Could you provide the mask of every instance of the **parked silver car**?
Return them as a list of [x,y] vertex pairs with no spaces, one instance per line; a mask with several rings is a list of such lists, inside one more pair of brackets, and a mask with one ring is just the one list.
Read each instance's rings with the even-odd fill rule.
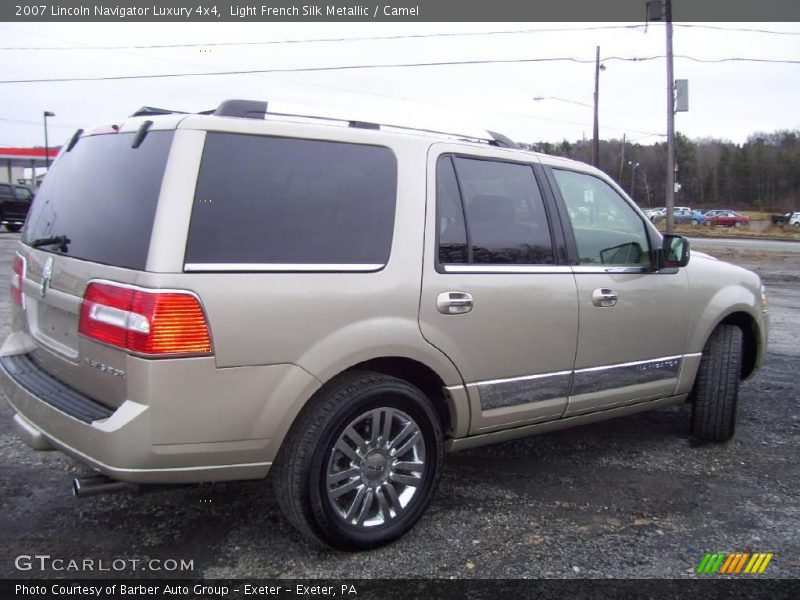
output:
[[269,115],[266,102],[226,101],[214,115],[140,114],[78,134],[62,149],[33,204],[12,271],[13,331],[0,349],[0,384],[13,408],[16,431],[35,450],[60,450],[106,477],[76,481],[77,494],[115,490],[125,486],[271,478],[287,518],[309,538],[343,549],[366,549],[390,542],[409,530],[426,510],[439,478],[445,453],[690,401],[694,436],[720,442],[734,435],[738,382],[754,373],[765,353],[768,317],[763,285],[754,273],[694,252],[681,236],[663,236],[609,177],[586,164],[520,150],[497,133],[479,139],[365,123]]

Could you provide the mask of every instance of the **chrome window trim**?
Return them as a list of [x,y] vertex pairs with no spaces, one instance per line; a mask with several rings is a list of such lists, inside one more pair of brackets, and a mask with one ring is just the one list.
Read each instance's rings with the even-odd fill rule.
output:
[[646,267],[605,266],[576,265],[572,267],[572,271],[577,274],[586,273],[616,274],[625,273],[635,274],[650,273],[654,273],[655,271]]
[[543,265],[539,266],[533,265],[471,265],[445,264],[443,266],[445,273],[503,273],[550,274],[571,274],[572,272],[569,266],[559,265]]
[[386,264],[323,264],[301,263],[296,264],[286,263],[185,263],[184,272],[217,272],[221,271],[228,272],[373,272],[384,268]]

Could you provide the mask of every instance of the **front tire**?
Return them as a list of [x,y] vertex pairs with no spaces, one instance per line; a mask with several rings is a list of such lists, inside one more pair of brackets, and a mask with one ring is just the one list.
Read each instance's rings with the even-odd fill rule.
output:
[[742,331],[738,326],[724,324],[717,327],[709,339],[704,349],[692,395],[693,404],[692,413],[692,432],[695,437],[701,440],[719,442],[727,441],[734,435],[742,359]]
[[320,390],[298,417],[281,448],[271,473],[278,503],[288,520],[310,540],[346,551],[362,550],[382,546],[402,536],[415,525],[429,505],[439,479],[443,453],[442,431],[439,419],[425,395],[416,387],[400,379],[372,372],[350,372],[337,377]]

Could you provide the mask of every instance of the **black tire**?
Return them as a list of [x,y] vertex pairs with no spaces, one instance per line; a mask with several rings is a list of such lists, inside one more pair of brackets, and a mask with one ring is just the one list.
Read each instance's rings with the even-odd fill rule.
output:
[[692,394],[692,432],[695,437],[701,440],[719,442],[727,441],[734,435],[742,359],[742,332],[739,327],[732,325],[719,325],[706,343]]
[[[286,438],[273,465],[271,475],[278,503],[289,522],[310,540],[345,551],[372,549],[394,541],[413,527],[428,507],[438,482],[443,458],[443,437],[440,421],[430,402],[419,389],[405,381],[381,374],[364,371],[345,373],[325,385],[301,412]],[[368,444],[385,442],[383,447],[370,450],[349,444],[351,453],[357,448],[358,459],[345,456],[337,446],[354,428]],[[423,468],[409,476],[402,476],[415,481],[415,485],[394,484],[395,465],[423,464]],[[329,473],[344,473],[354,470],[359,472],[345,480],[346,484],[329,484]],[[343,513],[342,504],[350,504],[349,513],[358,505],[362,506],[355,524]],[[418,433],[402,439],[400,432],[409,422],[417,426]],[[413,441],[413,449],[395,453],[389,449],[388,440],[394,436],[400,451]],[[336,491],[355,484],[359,486],[335,499],[330,496]],[[361,513],[371,513],[373,507],[378,512],[362,524]],[[374,422],[380,423],[377,442],[371,432]],[[349,465],[338,467],[336,460],[350,460]],[[423,462],[406,462],[411,451],[411,461],[418,461],[420,447]],[[378,421],[371,421],[365,416],[376,414]],[[407,503],[400,507],[402,497]],[[380,464],[370,463],[375,458]]]
[[8,231],[13,232],[18,232],[20,231],[22,226],[18,224],[6,224],[6,227]]

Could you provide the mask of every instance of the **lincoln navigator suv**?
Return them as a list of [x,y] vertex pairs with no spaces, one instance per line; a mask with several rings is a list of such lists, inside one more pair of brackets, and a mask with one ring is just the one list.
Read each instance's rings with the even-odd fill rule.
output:
[[112,123],[77,132],[62,149],[35,199],[16,252],[12,272],[13,330],[0,349],[0,384],[14,410],[15,431],[35,450],[60,450],[98,473],[73,482],[77,496],[148,485],[269,478],[286,518],[307,537],[331,547],[355,551],[380,546],[408,532],[430,504],[446,453],[686,402],[691,403],[691,431],[699,440],[726,441],[734,434],[738,386],[758,368],[766,351],[768,312],[764,288],[754,273],[691,250],[682,236],[662,236],[625,193],[606,174],[585,164],[521,150],[501,134],[459,135],[368,123],[269,113],[265,102],[228,100],[211,114],[180,114],[148,108]]

